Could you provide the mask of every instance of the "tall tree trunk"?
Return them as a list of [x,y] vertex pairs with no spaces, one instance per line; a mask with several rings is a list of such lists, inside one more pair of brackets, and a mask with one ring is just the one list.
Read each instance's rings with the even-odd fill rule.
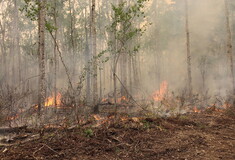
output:
[[86,41],[85,50],[85,64],[87,65],[86,69],[87,67],[86,82],[86,101],[89,106],[91,102],[91,82],[90,71],[90,67],[88,62],[90,61],[90,55],[89,46],[88,33],[87,18],[87,11],[85,8],[85,27],[84,25],[85,31],[85,37]]
[[[127,91],[126,93],[127,83],[127,62],[128,56],[126,52],[127,52],[127,50],[124,46],[122,52],[121,50],[120,63],[120,68],[122,85],[121,86],[121,96],[127,97]],[[124,25],[122,22],[121,27],[123,31],[124,29]],[[119,4],[122,4],[123,2],[123,0],[119,0]],[[127,5],[129,5],[129,0],[128,3]],[[117,44],[120,45],[124,45],[122,44]],[[130,46],[128,45],[127,45],[128,47]],[[126,34],[125,32],[124,34]]]
[[[15,65],[16,67],[15,60],[15,48],[16,50],[15,43],[16,43],[15,40],[15,34],[13,30],[11,28],[9,32],[10,33],[11,41],[11,46],[9,50],[10,50],[10,60],[9,62],[11,67],[10,71],[11,69],[10,74],[11,72],[9,79],[10,77],[11,86],[14,86],[15,88],[16,80],[15,75],[16,71],[15,73],[16,68]],[[13,29],[15,29],[14,27]]]
[[44,106],[44,102],[46,94],[46,85],[45,68],[45,24],[46,0],[38,0],[39,8],[39,14],[38,25],[39,43],[38,53],[39,57],[39,88],[38,103],[39,101],[38,108],[38,114],[40,115],[41,108],[45,107]]
[[5,37],[5,32],[6,34],[4,22],[0,21],[0,26],[2,37],[0,44],[1,44],[1,49],[3,58],[2,59],[3,63],[2,61],[3,66],[2,70],[4,71],[1,71],[5,74],[3,74],[4,78],[4,82],[6,82],[8,79],[8,72],[9,74],[8,69],[9,67],[7,65],[7,54],[6,50]]
[[133,75],[132,70],[132,64],[131,66],[132,62],[132,56],[128,56],[128,70],[129,84],[129,90],[130,94],[133,94],[133,89],[132,76]]
[[229,9],[228,0],[224,0],[225,6],[226,23],[227,37],[227,52],[229,59],[230,63],[231,77],[232,83],[231,83],[232,85],[233,95],[235,95],[235,84],[234,69],[233,54],[232,36],[231,28],[230,23],[230,13]]
[[[53,85],[54,91],[54,105],[57,106],[57,50],[56,43],[54,43],[54,87]],[[54,14],[53,12],[54,24],[57,29],[57,0],[54,0]],[[58,33],[56,29],[55,32],[55,36],[54,34],[55,42],[57,42],[57,33]]]
[[15,7],[14,16],[14,25],[15,39],[14,37],[15,45],[14,43],[15,47],[14,45],[16,56],[17,54],[18,62],[18,82],[19,84],[22,80],[21,71],[21,56],[19,44],[20,40],[19,31],[19,22],[18,7],[17,0],[14,0],[14,9]]
[[188,0],[185,0],[185,17],[186,23],[185,21],[186,36],[186,40],[187,56],[187,66],[188,82],[188,93],[191,98],[192,95],[192,80],[191,65],[191,58],[190,43],[190,38],[189,25],[188,6]]
[[96,55],[97,57],[96,52],[96,21],[95,23],[96,19],[96,15],[95,11],[96,7],[96,3],[95,0],[92,0],[91,15],[91,34],[92,46],[91,50],[92,48],[93,62],[93,77],[92,75],[93,82],[92,80],[93,88],[93,105],[94,107],[97,103],[98,99],[98,93],[97,76],[97,60]]
[[[106,83],[103,83],[103,79],[101,79],[105,76],[105,72],[104,68],[105,66],[106,65],[102,64],[102,68],[99,68],[99,98],[98,96],[99,101],[101,101],[103,96],[103,85],[101,85]],[[103,5],[99,6],[98,11],[98,18],[97,16],[98,20],[96,21],[101,21],[101,13],[102,15],[101,10],[101,6]],[[105,42],[104,40],[101,41],[100,50],[103,51]],[[97,25],[98,30],[101,31],[102,31],[101,24],[100,22],[99,25]],[[97,0],[97,4],[101,4],[99,3],[103,4],[102,0],[101,2],[98,0]],[[103,71],[102,73],[102,69],[103,67]]]
[[71,0],[69,0],[69,7],[70,23],[70,34],[71,44],[72,48],[71,46],[72,60],[72,65],[71,70],[72,68],[72,74],[71,79],[73,79],[75,75],[76,64],[75,61],[76,57],[75,59],[75,42],[74,37],[75,25],[74,10],[72,7],[74,7],[74,4],[71,3]]

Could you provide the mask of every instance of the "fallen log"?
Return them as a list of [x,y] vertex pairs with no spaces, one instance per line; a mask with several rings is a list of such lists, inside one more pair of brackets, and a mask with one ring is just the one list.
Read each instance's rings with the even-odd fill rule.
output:
[[0,128],[0,135],[6,135],[12,133],[17,133],[17,134],[21,132],[22,131],[26,130],[27,128],[27,126],[22,126],[20,127],[6,128]]

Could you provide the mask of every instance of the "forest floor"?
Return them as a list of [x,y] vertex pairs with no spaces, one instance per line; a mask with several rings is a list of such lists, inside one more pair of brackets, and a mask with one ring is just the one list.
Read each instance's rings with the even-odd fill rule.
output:
[[[29,160],[34,159],[57,160],[113,160],[119,159],[128,160],[171,160],[175,159],[190,160],[215,160],[219,159],[230,160],[235,160],[235,117],[221,112],[213,111],[200,113],[191,113],[174,117],[164,118],[124,118],[120,117],[115,119],[111,118],[108,119],[98,126],[87,125],[78,127],[54,129],[48,128],[40,131],[40,137],[30,140],[24,142],[20,141],[16,144],[0,147],[0,160]],[[38,133],[37,130],[29,129],[20,134]]]

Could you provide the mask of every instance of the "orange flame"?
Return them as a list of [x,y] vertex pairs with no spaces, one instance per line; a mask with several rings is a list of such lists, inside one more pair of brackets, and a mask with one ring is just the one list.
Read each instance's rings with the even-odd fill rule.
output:
[[102,120],[103,118],[99,115],[93,115],[93,117],[94,117],[96,121]]
[[168,84],[166,81],[163,81],[160,86],[160,89],[159,90],[154,92],[153,95],[153,96],[154,101],[158,101],[156,102],[161,101],[162,101],[164,97],[167,92]]
[[107,102],[109,100],[106,98],[104,98],[100,101],[103,102]]
[[6,120],[11,121],[16,120],[19,116],[19,114],[15,114],[17,115],[7,117]]
[[59,92],[56,96],[56,105],[55,102],[55,97],[53,95],[47,98],[44,105],[46,106],[44,107],[49,107],[59,105],[57,106],[61,105],[61,95]]
[[114,116],[113,115],[109,117],[100,117],[102,116],[95,114],[97,115],[93,115],[94,119],[95,119],[97,124],[95,126],[97,127],[101,125],[111,121],[111,119],[114,119]]
[[117,99],[117,103],[126,102],[127,102],[127,98],[125,96],[121,96],[123,97]]
[[200,113],[201,111],[195,106],[193,109],[194,112],[196,113]]

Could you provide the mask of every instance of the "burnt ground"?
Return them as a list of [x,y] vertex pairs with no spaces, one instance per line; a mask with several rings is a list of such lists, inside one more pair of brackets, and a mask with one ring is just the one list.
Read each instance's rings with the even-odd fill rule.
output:
[[[29,160],[34,159],[57,160],[103,160],[109,159],[110,160],[120,159],[127,160],[171,160],[175,159],[190,160],[190,159],[197,160],[215,160],[219,159],[230,160],[235,160],[235,117],[219,112],[213,112],[194,113],[167,118],[129,118],[122,120],[124,118],[118,118],[115,120],[111,118],[108,121],[97,127],[88,125],[68,129],[50,129],[40,130],[41,137],[24,142],[20,142],[10,146],[2,146],[0,149],[0,160]],[[28,130],[27,134],[37,132],[37,130]]]

